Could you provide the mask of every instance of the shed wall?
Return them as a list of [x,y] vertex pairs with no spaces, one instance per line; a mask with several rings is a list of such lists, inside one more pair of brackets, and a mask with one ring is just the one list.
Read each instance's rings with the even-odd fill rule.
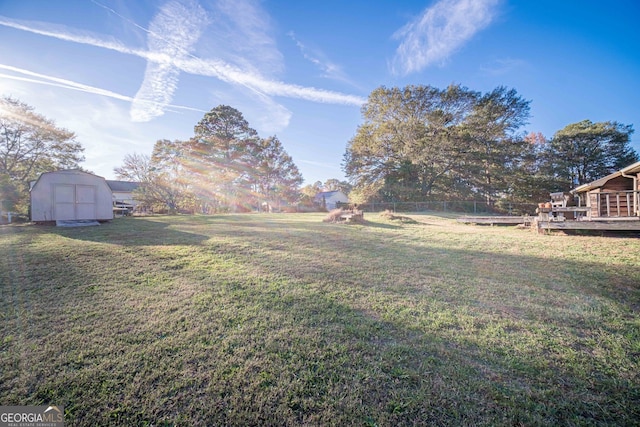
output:
[[31,189],[31,221],[79,220],[108,220],[113,218],[113,211],[111,190],[102,177],[79,171],[59,171],[42,174]]

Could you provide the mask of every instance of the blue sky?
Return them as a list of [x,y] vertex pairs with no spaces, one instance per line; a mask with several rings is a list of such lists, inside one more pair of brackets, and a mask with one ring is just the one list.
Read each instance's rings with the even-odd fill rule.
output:
[[[443,88],[453,82],[484,93],[502,85],[516,89],[520,96],[531,101],[531,120],[523,131],[541,132],[548,137],[569,124],[586,119],[597,121],[613,120],[640,128],[640,31],[637,26],[640,4],[637,0],[592,1],[588,0],[455,0],[415,1],[327,0],[320,2],[273,0],[156,0],[152,1],[104,0],[0,0],[0,94],[18,98],[61,126],[73,131],[86,149],[84,167],[110,180],[126,154],[149,153],[157,139],[188,139],[205,112],[222,103],[238,109],[262,137],[277,135],[300,169],[307,183],[334,178],[344,179],[340,164],[347,144],[361,122],[360,107],[371,91],[380,86],[430,85]],[[633,134],[632,145],[640,153],[640,134]]]

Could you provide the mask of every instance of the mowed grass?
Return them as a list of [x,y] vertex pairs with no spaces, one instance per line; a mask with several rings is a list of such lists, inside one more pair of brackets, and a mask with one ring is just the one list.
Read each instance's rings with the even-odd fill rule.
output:
[[640,238],[542,235],[509,227],[471,227],[437,216],[413,215],[415,222],[390,220],[368,213],[365,225],[323,224],[321,214],[255,215],[122,218],[99,227],[61,228],[29,225],[0,227],[0,405],[64,405],[67,425],[258,425],[291,426],[303,425],[368,426],[440,425],[534,426],[565,425],[640,425]]

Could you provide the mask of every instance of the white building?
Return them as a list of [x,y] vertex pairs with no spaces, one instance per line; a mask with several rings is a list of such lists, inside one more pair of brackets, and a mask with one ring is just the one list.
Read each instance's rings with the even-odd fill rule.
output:
[[104,178],[78,170],[61,170],[59,171],[43,173],[31,186],[30,193],[31,203],[30,208],[31,220],[35,222],[49,221],[84,220],[109,220],[113,218],[112,192]]
[[113,206],[119,208],[124,208],[133,211],[138,203],[134,196],[134,192],[139,186],[138,182],[124,181],[108,180],[106,181],[112,192],[112,196]]
[[319,192],[314,198],[314,203],[319,206],[324,207],[329,211],[335,209],[337,203],[348,203],[348,198],[342,191],[338,190],[337,191]]

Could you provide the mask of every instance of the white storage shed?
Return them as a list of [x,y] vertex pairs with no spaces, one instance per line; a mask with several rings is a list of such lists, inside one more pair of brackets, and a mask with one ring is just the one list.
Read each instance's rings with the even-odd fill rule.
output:
[[30,194],[31,198],[31,220],[35,222],[48,221],[91,220],[109,220],[113,218],[112,192],[105,179],[102,177],[78,170],[61,170],[59,171],[43,173],[31,186]]

